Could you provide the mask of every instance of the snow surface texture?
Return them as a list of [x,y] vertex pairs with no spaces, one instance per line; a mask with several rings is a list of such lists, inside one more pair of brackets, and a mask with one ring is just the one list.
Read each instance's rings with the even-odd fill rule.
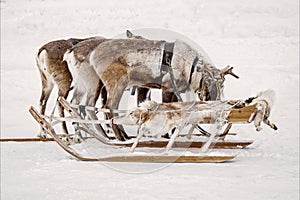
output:
[[[37,107],[40,94],[40,80],[34,57],[39,47],[51,40],[73,37],[85,37],[97,35],[111,37],[123,33],[126,29],[153,28],[161,28],[176,31],[192,39],[206,51],[217,67],[222,68],[229,64],[235,66],[234,72],[240,76],[239,81],[229,76],[225,83],[225,99],[245,98],[255,95],[259,91],[270,88],[275,90],[277,98],[270,118],[280,129],[275,132],[265,125],[262,132],[256,133],[252,125],[235,126],[233,130],[239,134],[233,139],[252,139],[256,141],[249,149],[234,151],[240,154],[232,162],[221,164],[171,164],[163,168],[157,164],[140,164],[120,163],[109,166],[100,163],[80,162],[71,158],[54,143],[1,143],[1,199],[6,200],[15,199],[114,199],[118,198],[129,199],[299,199],[299,1],[295,0],[276,1],[268,0],[255,0],[201,1],[161,0],[143,1],[135,0],[119,1],[115,0],[103,1],[98,0],[73,2],[73,0],[59,1],[27,0],[1,0],[1,137],[35,137],[40,129],[28,112],[29,105]],[[142,173],[138,175],[123,173],[119,171],[144,172],[149,170],[153,173]],[[111,168],[122,169],[118,171]]]

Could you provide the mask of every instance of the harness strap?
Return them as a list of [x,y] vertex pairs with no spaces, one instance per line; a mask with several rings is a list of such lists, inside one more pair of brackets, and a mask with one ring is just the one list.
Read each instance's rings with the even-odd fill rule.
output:
[[189,79],[188,83],[191,84],[192,78],[192,76],[195,70],[195,68],[197,64],[197,63],[199,60],[198,56],[196,56],[193,62],[192,67],[190,73]]
[[170,70],[168,69],[171,65],[171,63],[173,55],[174,43],[170,43],[166,42],[164,46],[163,57],[162,56],[161,72],[163,74],[167,73]]
[[167,73],[171,74],[170,75],[172,86],[174,91],[173,91],[176,96],[178,100],[178,101],[182,102],[182,97],[181,99],[179,92],[178,94],[176,82],[173,71],[171,64],[172,63],[173,51],[174,47],[174,43],[167,43],[166,41],[164,48],[162,63],[161,70],[161,74],[162,76]]

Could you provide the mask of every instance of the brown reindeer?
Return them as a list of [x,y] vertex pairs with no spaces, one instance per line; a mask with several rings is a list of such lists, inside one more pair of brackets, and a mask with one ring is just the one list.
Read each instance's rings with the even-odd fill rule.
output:
[[[54,85],[56,85],[58,89],[58,96],[63,96],[61,97],[67,98],[68,95],[71,88],[71,84],[73,79],[71,74],[65,61],[63,61],[63,57],[65,52],[74,45],[86,39],[81,39],[71,38],[67,40],[60,40],[52,41],[42,46],[39,50],[36,56],[36,63],[39,70],[42,83],[42,90],[40,100],[39,102],[40,106],[40,110],[41,114],[45,114],[47,102],[53,89]],[[60,116],[64,116],[63,108],[59,105],[58,107]],[[63,131],[68,134],[68,131],[65,123],[63,123]],[[39,134],[40,137],[47,137],[43,130]]]

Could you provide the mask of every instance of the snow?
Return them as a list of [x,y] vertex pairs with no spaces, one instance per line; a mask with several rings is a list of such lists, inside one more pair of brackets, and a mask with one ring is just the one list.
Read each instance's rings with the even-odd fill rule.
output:
[[[135,0],[119,1],[115,0],[105,1],[94,0],[76,2],[69,0],[54,1],[34,0],[1,0],[1,137],[36,137],[39,127],[29,114],[28,109],[31,105],[38,107],[41,84],[34,57],[39,47],[51,40],[73,37],[87,37],[97,35],[112,37],[125,33],[126,29],[158,28],[172,30],[188,37],[200,45],[206,52],[219,69],[229,65],[234,66],[234,72],[240,76],[238,80],[228,76],[225,85],[225,99],[240,99],[255,95],[261,90],[274,89],[277,97],[270,118],[280,129],[275,132],[265,125],[262,132],[257,133],[252,125],[235,126],[232,131],[238,133],[233,139],[247,139],[256,141],[249,149],[218,151],[239,154],[233,161],[221,164],[167,164],[113,163],[81,162],[70,157],[56,143],[1,143],[1,199],[106,199],[242,199],[299,199],[299,0],[285,0],[276,2],[269,0],[240,0],[218,1],[192,0],[187,2],[178,0],[163,0],[141,1]],[[53,94],[50,100],[53,104],[55,98]]]

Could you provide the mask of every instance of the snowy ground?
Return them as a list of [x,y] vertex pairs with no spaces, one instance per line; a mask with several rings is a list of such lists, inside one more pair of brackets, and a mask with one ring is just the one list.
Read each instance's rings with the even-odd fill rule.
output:
[[[236,126],[234,130],[240,134],[236,138],[251,139],[256,142],[248,149],[235,151],[240,154],[231,162],[220,164],[173,164],[165,166],[158,164],[134,164],[122,163],[107,165],[100,163],[80,162],[71,158],[54,143],[1,143],[1,200],[14,199],[114,199],[118,198],[131,199],[283,199],[299,199],[299,1],[293,0],[280,1],[264,0],[248,1],[244,0],[214,1],[199,0],[183,1],[166,0],[141,1],[135,0],[85,1],[75,2],[70,0],[60,1],[28,0],[2,0],[1,5],[1,137],[35,137],[39,128],[29,114],[28,109],[31,104],[37,108],[40,89],[40,81],[34,61],[35,53],[40,46],[51,40],[63,38],[99,35],[110,37],[123,33],[126,29],[161,28],[176,31],[192,39],[204,49],[219,68],[224,67],[229,64],[235,66],[235,71],[240,77],[239,81],[229,77],[225,84],[225,99],[244,98],[254,95],[259,91],[271,88],[277,93],[277,99],[270,119],[279,126],[279,130],[275,132],[264,126],[263,132],[257,133],[252,126]],[[145,172],[137,175],[131,172]]]

